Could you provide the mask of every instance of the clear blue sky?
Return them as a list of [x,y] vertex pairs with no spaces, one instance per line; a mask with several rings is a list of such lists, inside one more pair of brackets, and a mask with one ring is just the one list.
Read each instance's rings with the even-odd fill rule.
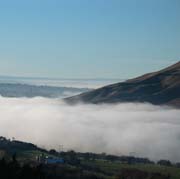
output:
[[126,78],[134,76],[161,68],[180,60],[180,0],[28,0],[2,0],[0,3],[0,75],[43,77],[74,78]]

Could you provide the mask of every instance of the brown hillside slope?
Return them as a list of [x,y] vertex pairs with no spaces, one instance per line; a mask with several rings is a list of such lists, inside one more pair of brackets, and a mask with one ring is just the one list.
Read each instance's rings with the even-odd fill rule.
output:
[[119,83],[114,84],[97,89],[89,92],[65,99],[66,102],[73,104],[78,102],[93,103],[106,103],[129,102],[147,102],[158,105],[172,105],[180,108],[180,62],[179,62],[171,66],[162,70],[155,72],[146,74],[142,76]]

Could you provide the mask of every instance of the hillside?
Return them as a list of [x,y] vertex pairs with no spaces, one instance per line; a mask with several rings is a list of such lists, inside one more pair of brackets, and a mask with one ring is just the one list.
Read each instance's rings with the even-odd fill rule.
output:
[[[24,178],[29,179],[60,179],[58,178],[67,179],[77,179],[81,178],[92,179],[120,179],[124,178],[133,179],[179,179],[180,173],[179,167],[180,165],[179,163],[172,163],[167,160],[161,160],[156,163],[151,161],[147,158],[139,158],[131,156],[119,156],[111,155],[103,153],[99,154],[91,153],[81,153],[73,151],[65,151],[57,152],[55,149],[47,150],[40,148],[33,144],[20,141],[7,139],[4,137],[0,137],[0,178],[7,179],[13,178],[14,179],[20,179]],[[57,163],[47,162],[50,160],[51,161],[59,158],[63,159],[64,163]],[[41,160],[38,158],[41,157]]]
[[124,82],[114,84],[103,87],[89,92],[83,93],[79,95],[65,99],[66,102],[72,104],[80,102],[91,103],[106,103],[129,102],[148,102],[157,105],[171,105],[175,106],[179,108],[180,106],[180,62],[177,63],[160,71],[146,74],[136,78],[128,80]]

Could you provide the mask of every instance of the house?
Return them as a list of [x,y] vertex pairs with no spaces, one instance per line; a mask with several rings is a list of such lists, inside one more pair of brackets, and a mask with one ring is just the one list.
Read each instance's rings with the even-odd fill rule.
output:
[[55,157],[46,156],[42,154],[39,156],[37,156],[37,160],[39,163],[50,164],[64,164],[65,163],[64,159]]
[[45,158],[45,163],[48,164],[64,164],[65,163],[64,159],[60,158],[47,158],[46,160]]

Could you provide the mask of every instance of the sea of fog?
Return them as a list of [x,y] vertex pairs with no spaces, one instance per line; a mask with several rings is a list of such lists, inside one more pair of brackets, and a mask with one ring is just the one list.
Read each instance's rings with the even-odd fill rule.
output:
[[63,146],[64,150],[73,150],[85,152],[95,152],[99,153],[103,152],[120,155],[127,155],[133,152],[133,155],[141,157],[148,157],[154,160],[163,159],[169,159],[173,161],[180,161],[180,117],[180,110],[173,109],[165,107],[159,107],[148,104],[141,104],[125,103],[113,105],[102,104],[100,105],[90,105],[80,104],[73,106],[68,105],[59,99],[42,98],[38,97],[34,98],[10,98],[0,97],[0,135],[10,138],[14,137],[16,139],[35,143],[42,147],[49,148],[47,149],[54,148],[58,150],[60,146]]
[[[138,157],[148,157],[153,160],[168,159],[176,162],[180,161],[180,110],[164,106],[156,106],[144,103],[132,103],[110,104],[101,104],[97,105],[89,104],[85,104],[69,105],[63,102],[63,100],[59,98],[46,98],[37,96],[32,98],[20,97],[4,97],[0,96],[0,136],[4,136],[8,138],[16,138],[16,139],[34,143],[47,149],[54,148],[58,150],[63,147],[64,150],[74,150],[84,152],[95,152],[100,153],[105,152],[110,154],[123,155],[127,155],[132,154]],[[78,81],[75,86],[76,87],[89,82]],[[97,82],[92,82],[94,86],[97,85]],[[66,84],[68,83],[72,86],[69,80]],[[103,84],[99,81],[98,85]]]

